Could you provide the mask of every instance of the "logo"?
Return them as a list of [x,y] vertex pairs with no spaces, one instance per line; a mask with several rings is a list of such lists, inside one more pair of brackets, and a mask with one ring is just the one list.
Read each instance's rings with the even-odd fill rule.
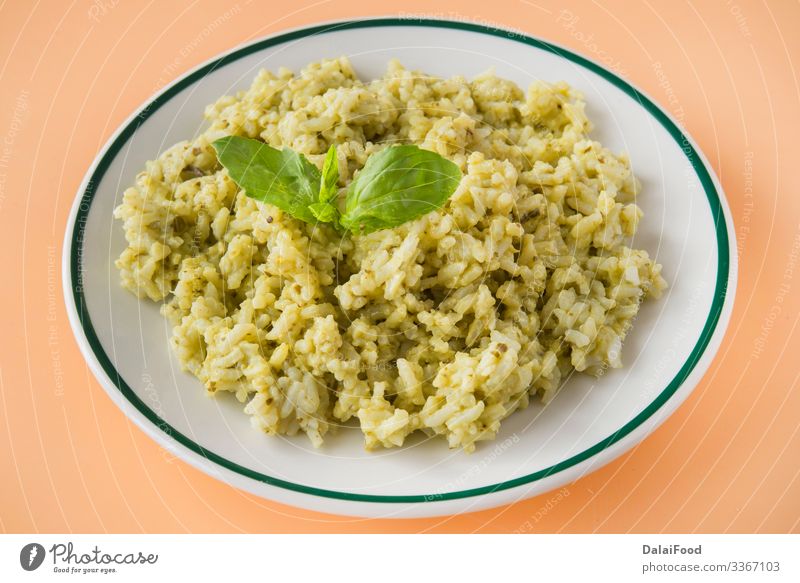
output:
[[37,543],[30,543],[25,545],[20,552],[20,563],[23,569],[27,571],[33,571],[40,567],[44,560],[46,553],[44,547]]

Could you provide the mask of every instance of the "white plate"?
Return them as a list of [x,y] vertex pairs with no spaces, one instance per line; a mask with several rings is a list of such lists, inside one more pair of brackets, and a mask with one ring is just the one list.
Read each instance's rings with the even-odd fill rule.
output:
[[[646,96],[609,71],[569,51],[519,34],[450,21],[380,19],[322,25],[273,36],[234,50],[199,67],[152,98],[121,127],[99,154],[79,191],[67,227],[64,260],[65,295],[74,332],[90,366],[114,402],[150,436],[179,457],[223,481],[266,498],[331,513],[376,516],[424,516],[477,510],[538,494],[571,481],[617,457],[645,437],[683,401],[701,378],[719,345],[731,311],[736,278],[735,244],[730,214],[719,184],[692,140]],[[234,398],[209,399],[196,378],[181,372],[168,347],[169,328],[154,303],[142,302],[120,287],[113,261],[125,246],[121,226],[112,219],[112,211],[144,163],[168,147],[201,131],[203,107],[222,95],[247,87],[260,68],[288,67],[296,71],[312,61],[346,54],[363,80],[380,76],[390,58],[399,58],[405,66],[441,76],[474,76],[489,68],[525,87],[534,80],[565,80],[585,94],[596,138],[616,151],[627,151],[645,188],[639,202],[646,213],[635,242],[662,263],[670,291],[659,301],[645,303],[623,348],[624,367],[598,379],[576,374],[548,407],[533,406],[506,419],[496,441],[481,446],[473,455],[448,450],[444,441],[414,439],[404,448],[366,454],[358,429],[340,431],[316,451],[305,437],[269,437],[254,431]]]

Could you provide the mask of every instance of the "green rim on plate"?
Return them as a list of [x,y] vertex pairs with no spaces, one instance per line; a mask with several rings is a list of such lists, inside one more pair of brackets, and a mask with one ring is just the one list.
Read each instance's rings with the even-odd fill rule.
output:
[[[248,45],[207,64],[176,82],[144,107],[140,112],[119,134],[99,161],[87,184],[78,208],[70,244],[70,283],[79,320],[89,345],[105,373],[125,398],[154,425],[177,442],[210,461],[238,474],[274,486],[316,496],[353,501],[392,503],[406,503],[450,500],[482,495],[531,483],[571,467],[588,459],[620,440],[641,425],[668,401],[692,371],[703,354],[717,326],[725,300],[730,269],[729,238],[720,198],[711,176],[694,148],[681,130],[658,106],[620,77],[579,55],[537,39],[517,33],[470,23],[431,19],[414,19],[382,18],[362,21],[350,21],[327,25],[314,26],[276,36]],[[123,146],[145,120],[180,91],[217,69],[253,53],[285,42],[334,31],[390,26],[397,27],[419,26],[463,30],[507,39],[558,55],[593,72],[615,85],[648,111],[674,138],[690,162],[704,189],[715,223],[717,243],[718,263],[713,302],[701,334],[685,363],[667,386],[644,410],[618,430],[593,446],[574,456],[542,470],[493,485],[459,491],[425,495],[371,495],[328,490],[278,479],[239,465],[203,447],[178,431],[162,419],[139,398],[119,374],[98,339],[88,314],[81,281],[81,250],[87,218],[96,189],[112,162]]]

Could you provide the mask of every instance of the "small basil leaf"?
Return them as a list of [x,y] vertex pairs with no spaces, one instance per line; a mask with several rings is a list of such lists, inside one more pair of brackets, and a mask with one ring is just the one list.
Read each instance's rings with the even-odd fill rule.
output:
[[236,136],[228,136],[212,142],[220,162],[228,171],[230,176],[238,186],[244,190],[247,196],[273,205],[302,221],[316,223],[316,218],[307,207],[317,201],[320,181],[320,171],[301,154],[286,148],[278,150],[260,141]]
[[318,221],[325,223],[336,222],[339,213],[336,207],[326,202],[318,202],[310,205],[308,209]]
[[331,145],[327,153],[323,164],[320,188],[319,193],[319,202],[328,202],[334,200],[338,194],[338,190],[337,183],[339,178],[338,161],[335,145]]
[[457,165],[436,153],[409,145],[388,147],[369,158],[348,189],[344,213],[341,218],[341,225],[355,233],[367,233],[381,229],[394,227],[419,217],[441,207],[457,188],[461,178],[461,173]]

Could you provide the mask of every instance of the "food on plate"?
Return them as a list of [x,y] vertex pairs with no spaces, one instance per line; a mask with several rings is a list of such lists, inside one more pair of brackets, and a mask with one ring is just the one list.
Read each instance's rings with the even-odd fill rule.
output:
[[296,75],[286,69],[260,72],[248,90],[222,97],[205,110],[208,128],[147,164],[114,213],[123,223],[127,246],[117,261],[123,286],[142,298],[158,302],[172,326],[171,346],[183,366],[200,380],[210,394],[233,393],[256,428],[271,434],[305,433],[317,447],[337,426],[360,426],[367,448],[401,446],[413,432],[445,437],[450,447],[473,451],[477,442],[494,438],[503,419],[535,398],[550,400],[573,371],[597,375],[621,365],[621,345],[644,299],[659,296],[666,286],[659,264],[631,243],[643,213],[634,202],[640,191],[627,159],[592,140],[581,96],[564,83],[535,82],[526,90],[489,72],[474,79],[433,77],[390,62],[383,78],[360,81],[346,57],[311,64]]

